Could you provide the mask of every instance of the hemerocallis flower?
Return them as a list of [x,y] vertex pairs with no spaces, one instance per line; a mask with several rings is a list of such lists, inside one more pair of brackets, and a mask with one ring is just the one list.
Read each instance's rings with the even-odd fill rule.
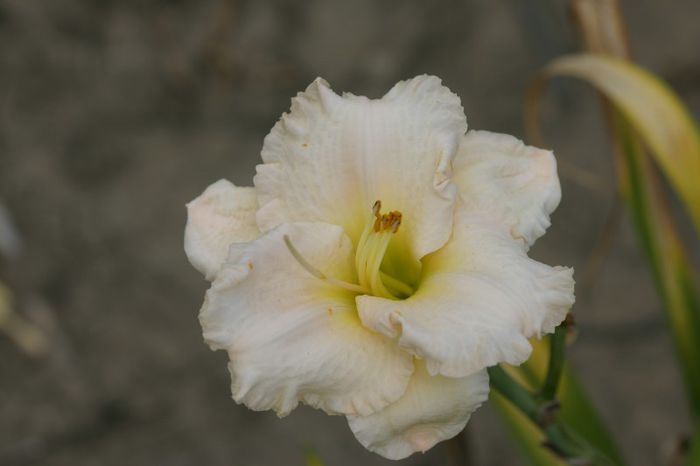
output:
[[349,94],[338,95],[320,78],[292,100],[292,106],[265,139],[253,187],[238,187],[222,179],[189,204],[184,246],[192,264],[212,282],[199,316],[209,346],[229,352],[233,399],[254,410],[274,410],[280,417],[289,414],[300,402],[331,414],[346,415],[354,435],[365,447],[387,458],[400,459],[457,435],[489,394],[486,368],[502,362],[519,365],[531,355],[530,337],[550,333],[564,318],[574,301],[572,269],[546,266],[527,257],[528,249],[550,224],[549,216],[559,203],[561,193],[552,152],[526,146],[512,136],[468,129],[460,100],[434,77],[421,76],[396,84],[383,98],[375,100]]

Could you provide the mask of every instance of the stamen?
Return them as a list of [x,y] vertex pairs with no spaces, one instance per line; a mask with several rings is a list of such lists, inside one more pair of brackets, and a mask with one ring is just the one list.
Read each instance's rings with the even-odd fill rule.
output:
[[381,213],[381,201],[375,201],[357,247],[355,260],[358,277],[361,286],[370,289],[373,295],[391,299],[397,299],[410,296],[414,291],[411,287],[381,271],[381,266],[393,234],[397,233],[402,221],[402,214],[396,210],[383,215]]
[[392,294],[398,295],[404,297],[412,296],[415,290],[412,287],[397,279],[381,271],[380,270],[380,275],[381,279],[388,288],[396,292]]
[[394,297],[386,288],[380,277],[380,268],[391,238],[391,233],[382,232],[380,240],[374,243],[374,248],[369,255],[370,260],[367,263],[366,272],[369,276],[370,289],[377,295],[387,297]]
[[359,284],[350,283],[327,276],[307,261],[296,248],[291,241],[288,235],[284,235],[285,244],[296,261],[311,275],[330,284],[355,293],[371,295],[391,299],[400,299],[409,297],[414,293],[414,289],[409,285],[396,278],[389,275],[380,269],[393,235],[397,233],[402,222],[402,214],[397,211],[392,211],[387,214],[381,214],[382,203],[378,200],[373,205],[357,245],[355,257],[355,264]]
[[350,291],[362,294],[369,294],[369,290],[361,286],[326,276],[323,272],[311,265],[301,254],[292,243],[288,235],[284,235],[284,241],[291,254],[302,267],[313,276],[330,284]]

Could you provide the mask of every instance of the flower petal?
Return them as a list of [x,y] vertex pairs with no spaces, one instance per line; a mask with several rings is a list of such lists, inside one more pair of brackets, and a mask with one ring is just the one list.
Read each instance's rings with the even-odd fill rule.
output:
[[293,221],[319,221],[343,226],[353,240],[358,238],[376,200],[381,200],[387,210],[401,210],[405,223],[391,246],[408,253],[415,261],[442,246],[449,238],[457,189],[450,181],[452,162],[460,139],[466,131],[466,121],[459,98],[442,85],[438,77],[420,76],[410,80],[399,82],[381,99],[373,100],[348,94],[336,95],[324,80],[318,78],[306,90],[293,99],[290,113],[284,114],[266,138],[262,152],[263,164],[258,166],[255,181],[261,207],[257,218],[262,230],[267,230],[281,223]]
[[439,442],[453,437],[463,430],[471,415],[488,397],[489,385],[486,370],[482,370],[466,377],[456,378],[429,375],[422,362],[417,362],[415,371],[404,396],[384,409],[367,417],[349,416],[348,421],[353,432],[362,445],[368,449],[392,460],[402,459],[418,451],[425,452]]
[[400,340],[399,344],[427,361],[429,373],[455,377],[464,376],[501,362],[517,365],[525,361],[532,350],[527,338],[552,331],[564,318],[574,301],[573,269],[561,267],[551,267],[528,258],[521,242],[511,237],[503,219],[486,212],[470,212],[461,207],[456,218],[453,237],[445,247],[425,259],[422,279],[416,293],[405,301],[393,301],[360,295],[356,299],[361,319],[368,327]]
[[200,316],[205,339],[213,349],[226,349],[229,353],[233,399],[255,410],[275,410],[280,417],[288,414],[300,401],[331,413],[368,415],[398,399],[404,392],[413,369],[412,358],[392,341],[363,327],[357,316],[353,294],[313,276],[298,263],[285,244],[285,234],[304,258],[328,276],[341,280],[349,280],[354,275],[351,243],[340,227],[318,223],[284,224],[250,243],[238,243],[231,246],[229,257],[208,292]]
[[211,281],[227,257],[229,246],[235,242],[244,242],[254,240],[260,233],[254,216],[258,206],[254,187],[237,187],[228,181],[222,179],[209,186],[199,197],[187,204],[188,218],[185,233],[185,251],[192,265]]
[[462,138],[454,167],[454,181],[459,187],[461,196],[466,203],[493,209],[495,205],[501,207],[509,219],[512,237],[522,239],[528,247],[538,238],[543,235],[550,224],[549,216],[559,204],[561,193],[556,166],[556,161],[552,152],[525,145],[519,140],[509,135],[471,130]]

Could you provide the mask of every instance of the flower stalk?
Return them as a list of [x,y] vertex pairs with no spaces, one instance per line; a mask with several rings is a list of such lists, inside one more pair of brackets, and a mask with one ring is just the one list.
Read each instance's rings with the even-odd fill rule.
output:
[[572,322],[570,313],[563,323],[556,328],[554,333],[550,339],[550,351],[548,368],[546,377],[541,392],[542,399],[546,401],[554,401],[565,363],[565,355],[566,339],[569,327]]
[[[530,392],[513,378],[500,366],[494,366],[488,369],[491,386],[507,399],[533,423],[539,427],[545,437],[544,445],[555,455],[571,464],[583,466],[610,466],[616,464],[605,455],[597,450],[584,439],[573,431],[564,421],[557,416],[558,404],[552,399],[547,399]],[[566,329],[563,325],[557,328],[563,330],[558,333],[565,335]],[[548,375],[547,380],[554,379],[556,375]],[[561,374],[561,369],[557,369],[557,363],[553,368]],[[559,360],[559,356],[551,359]]]

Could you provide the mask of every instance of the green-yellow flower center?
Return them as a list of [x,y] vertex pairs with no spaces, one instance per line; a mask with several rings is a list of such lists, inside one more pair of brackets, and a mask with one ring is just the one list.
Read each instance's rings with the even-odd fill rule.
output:
[[361,236],[356,248],[355,263],[358,283],[350,283],[327,276],[307,261],[295,247],[288,236],[284,237],[285,243],[297,262],[312,275],[331,284],[356,293],[376,296],[391,299],[403,299],[412,295],[414,290],[407,284],[381,270],[382,264],[391,240],[400,227],[402,220],[402,214],[396,210],[385,214],[381,214],[381,201],[376,201],[368,218]]

